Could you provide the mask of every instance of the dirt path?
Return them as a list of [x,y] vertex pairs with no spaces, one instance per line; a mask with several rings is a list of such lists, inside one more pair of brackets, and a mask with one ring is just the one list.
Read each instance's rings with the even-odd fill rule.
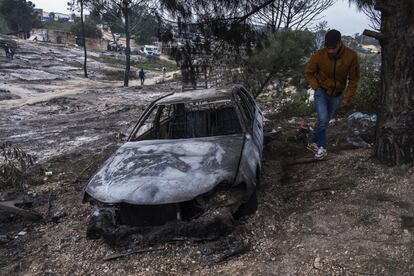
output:
[[[55,98],[74,95],[87,92],[88,90],[122,88],[122,82],[116,81],[98,81],[81,78],[75,78],[73,79],[59,81],[55,81],[51,84],[43,85],[45,84],[29,84],[31,85],[23,84],[0,84],[0,89],[6,89],[12,93],[20,97],[20,99],[17,99],[0,101],[0,109],[9,109],[23,106],[24,105],[32,105],[36,103],[49,101]],[[163,81],[163,76],[161,75],[146,79],[145,84],[147,86],[155,85]],[[140,86],[140,80],[130,80],[130,87],[136,87]],[[166,75],[165,80],[171,80],[174,74],[179,72],[168,72]],[[33,90],[37,90],[46,91],[41,93],[33,93]]]
[[[144,85],[154,85],[160,83],[164,81],[172,80],[174,75],[180,73],[180,71],[174,71],[172,72],[167,72],[164,78],[162,74],[161,74],[157,76],[145,79]],[[136,79],[130,81],[130,85],[133,86],[140,86],[140,81],[139,79],[134,80]]]

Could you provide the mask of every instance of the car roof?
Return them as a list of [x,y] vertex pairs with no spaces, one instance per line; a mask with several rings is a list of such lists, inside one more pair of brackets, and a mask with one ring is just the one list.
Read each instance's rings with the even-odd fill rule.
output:
[[227,99],[230,100],[232,99],[232,95],[233,87],[226,87],[224,88],[214,88],[194,90],[187,91],[183,92],[179,92],[175,93],[163,98],[156,103],[158,104],[167,104],[182,103],[200,101],[223,100]]

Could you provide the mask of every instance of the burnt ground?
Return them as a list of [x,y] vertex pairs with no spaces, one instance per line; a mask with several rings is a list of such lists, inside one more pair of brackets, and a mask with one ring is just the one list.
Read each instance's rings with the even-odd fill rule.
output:
[[[332,126],[329,159],[322,162],[309,162],[310,153],[306,153],[301,144],[281,137],[292,137],[297,130],[297,124],[281,119],[273,119],[268,123],[273,128],[282,127],[282,132],[266,147],[261,188],[258,193],[259,208],[255,215],[238,220],[233,233],[217,241],[180,241],[158,244],[144,248],[147,252],[134,254],[110,261],[103,261],[107,256],[142,249],[134,247],[112,247],[101,240],[87,240],[86,235],[86,222],[91,210],[87,204],[82,204],[82,190],[89,176],[122,142],[122,136],[127,133],[145,105],[153,98],[178,88],[174,83],[150,86],[140,89],[136,87],[122,88],[109,82],[79,81],[77,86],[67,88],[67,81],[78,81],[74,74],[67,80],[52,80],[44,87],[45,80],[27,81],[9,80],[1,67],[3,89],[16,90],[24,85],[27,89],[40,83],[43,90],[27,96],[22,92],[18,97],[0,101],[0,141],[9,141],[37,157],[42,168],[37,181],[28,186],[25,195],[33,199],[33,209],[45,217],[44,221],[32,223],[13,218],[3,219],[0,223],[0,275],[9,275],[217,275],[411,275],[414,271],[414,208],[413,167],[390,168],[377,163],[371,156],[371,150],[349,147],[337,142],[347,135],[346,123],[339,121]],[[249,244],[242,254],[226,259],[225,257],[241,244]],[[38,93],[51,93],[56,86],[61,87],[59,93],[69,88],[69,92],[44,98]],[[2,201],[17,196],[2,189],[0,195]],[[52,172],[52,176],[45,176],[43,171]],[[23,101],[28,98],[34,99],[29,103]]]

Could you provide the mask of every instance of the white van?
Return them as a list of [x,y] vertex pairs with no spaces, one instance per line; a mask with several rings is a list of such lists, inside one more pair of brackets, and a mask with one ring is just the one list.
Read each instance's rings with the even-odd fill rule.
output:
[[154,45],[144,45],[141,49],[142,53],[147,54],[145,55],[159,56],[160,54],[160,52],[158,46]]

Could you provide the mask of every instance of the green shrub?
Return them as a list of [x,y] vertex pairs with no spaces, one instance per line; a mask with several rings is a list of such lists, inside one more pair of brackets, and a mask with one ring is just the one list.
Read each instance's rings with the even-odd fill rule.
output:
[[291,101],[288,101],[283,104],[280,109],[280,114],[284,117],[301,117],[310,116],[314,114],[314,109],[312,105],[303,100],[295,100]]
[[14,190],[23,191],[27,182],[29,178],[27,171],[34,163],[34,157],[17,147],[12,146],[11,143],[3,143],[0,147],[0,189],[8,188],[10,187],[16,189]]
[[259,47],[245,61],[242,79],[244,86],[256,96],[262,92],[263,88],[273,79],[277,76],[284,79],[290,77],[294,77],[293,83],[299,83],[300,79],[303,75],[304,65],[304,59],[313,51],[315,46],[313,34],[308,31],[286,31],[279,31],[271,35],[261,48]]
[[372,114],[377,114],[378,111],[379,97],[381,86],[380,70],[374,64],[372,58],[367,57],[362,59],[361,60],[361,76],[359,85],[356,94],[353,98],[352,103],[353,110],[365,113]]
[[[85,32],[85,36],[88,38],[98,38],[98,39],[102,38],[102,32],[96,25],[96,24],[90,21],[86,21],[85,23],[84,21]],[[82,32],[82,27],[81,22],[79,22],[70,26],[70,31],[79,37],[83,37]]]

